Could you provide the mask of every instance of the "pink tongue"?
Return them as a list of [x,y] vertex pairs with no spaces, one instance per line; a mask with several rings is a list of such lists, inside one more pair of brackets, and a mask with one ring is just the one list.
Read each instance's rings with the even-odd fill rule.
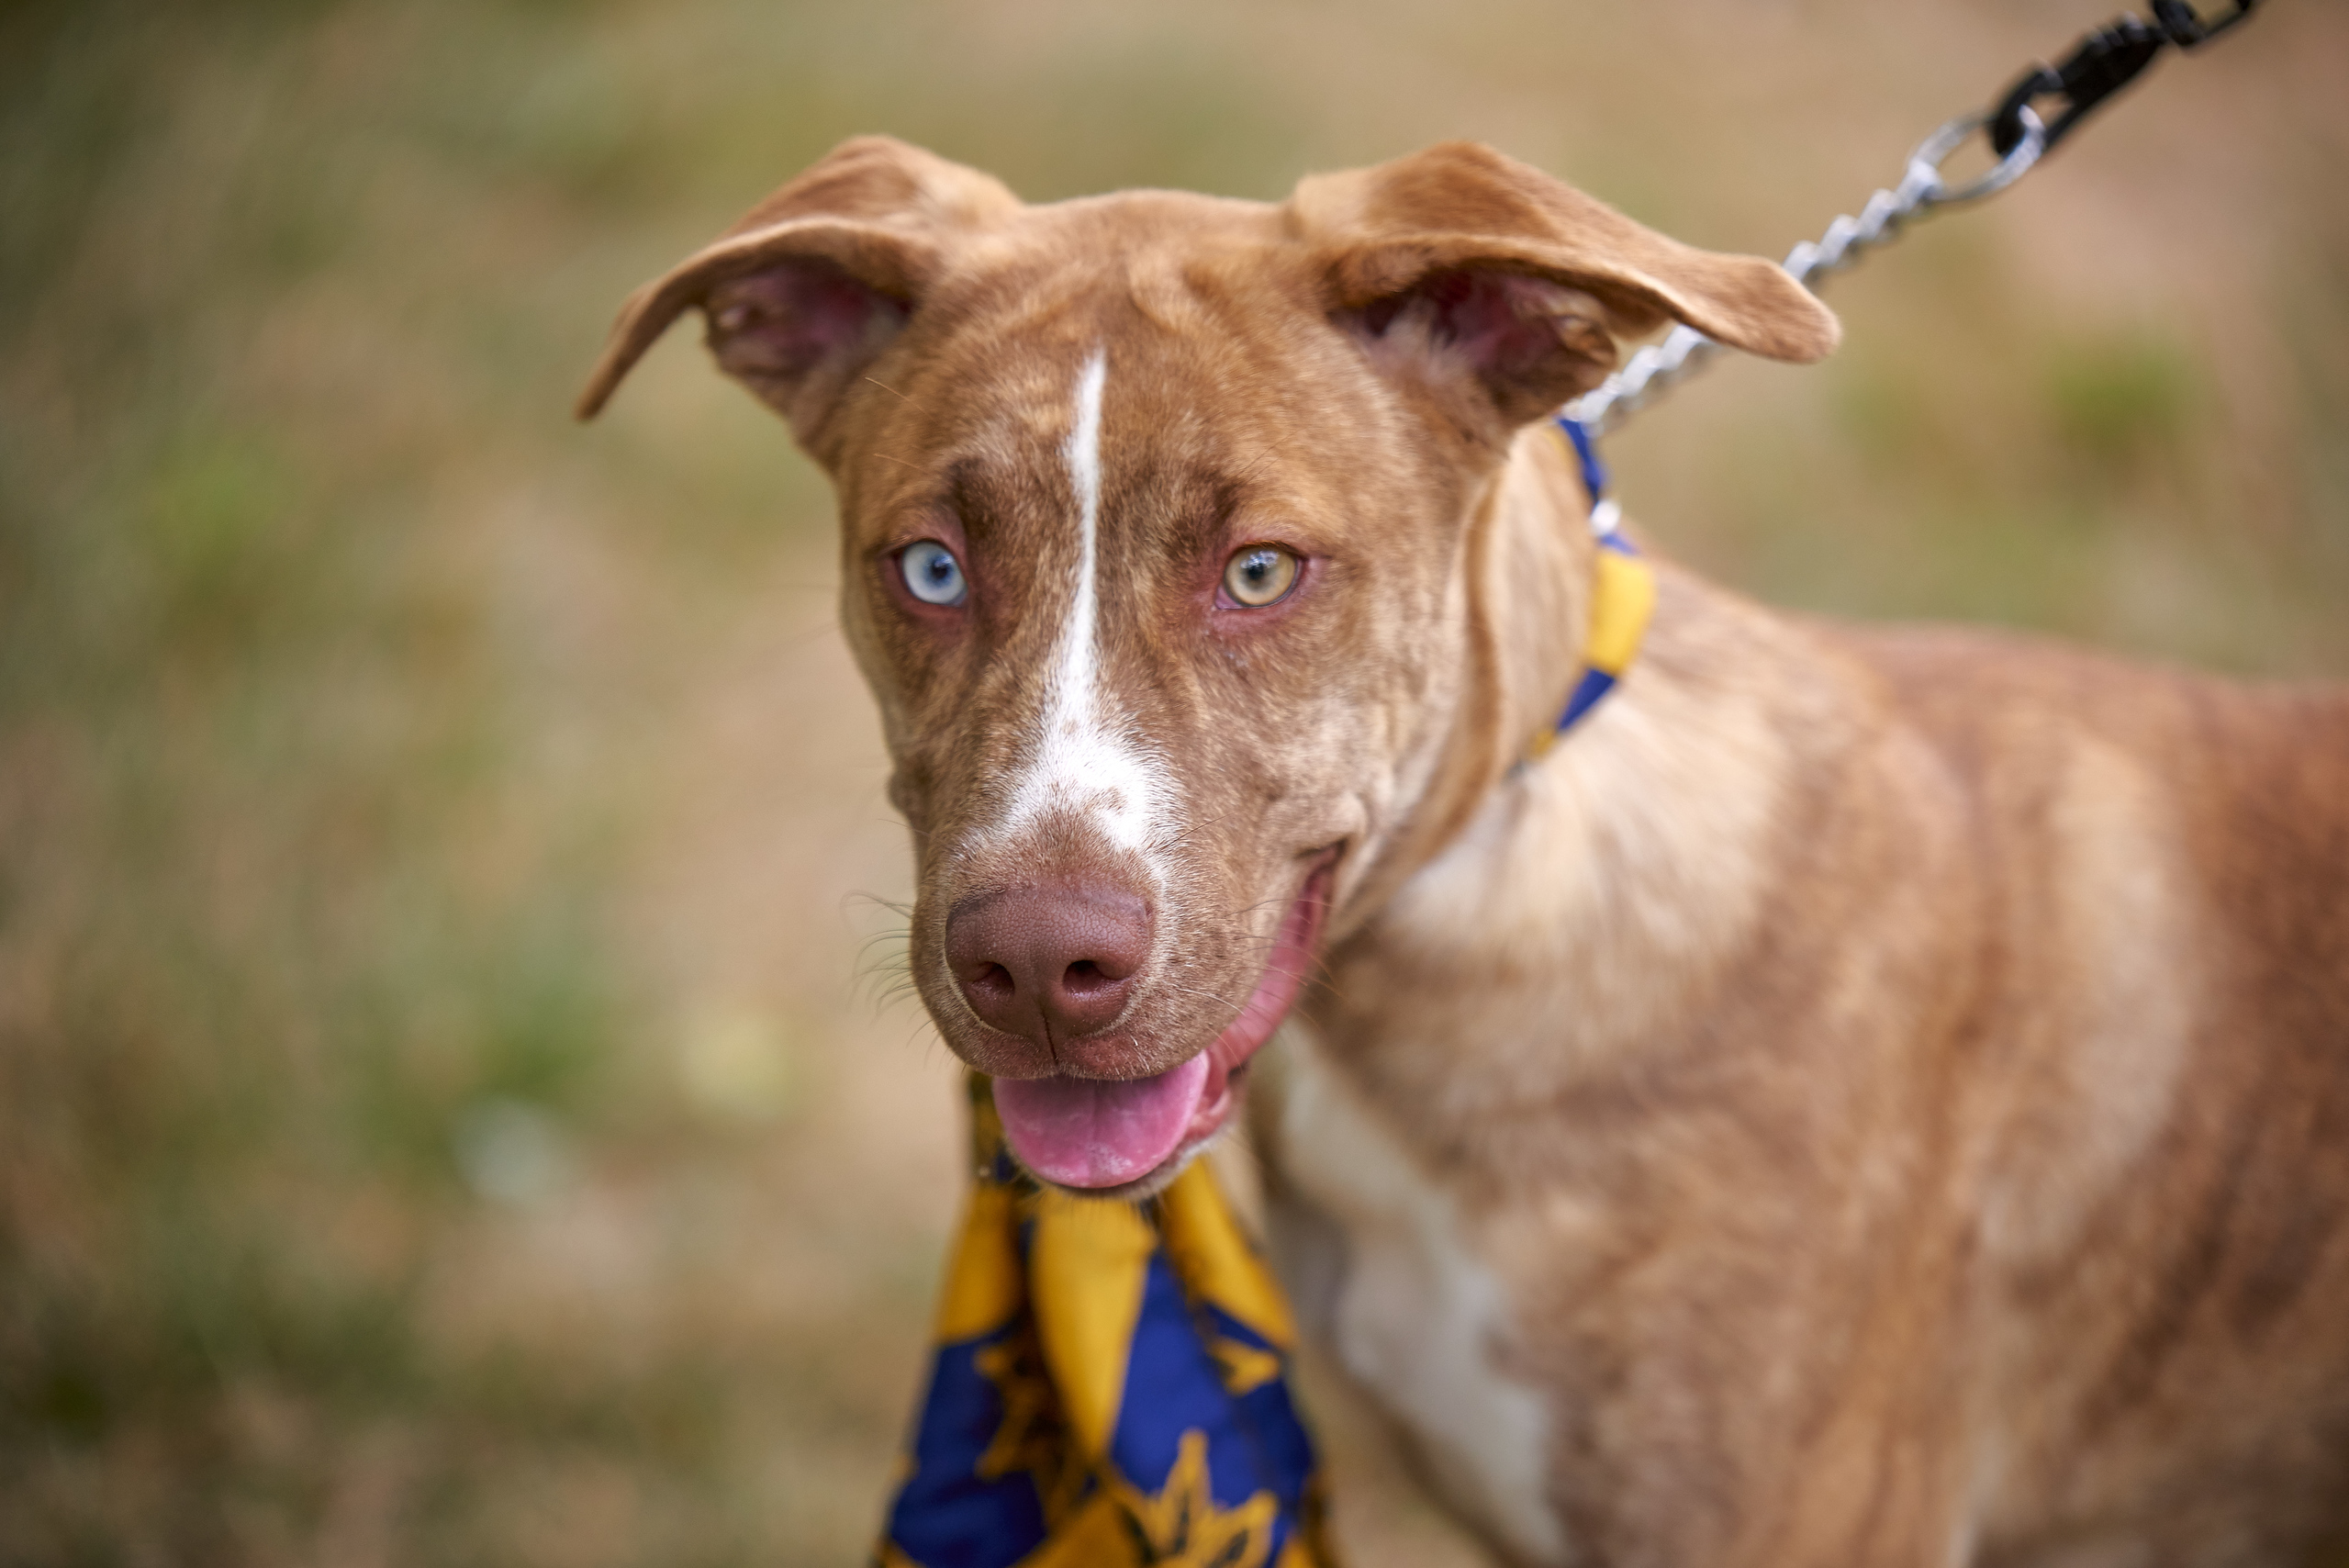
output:
[[1034,1080],[994,1080],[994,1099],[1012,1148],[1029,1170],[1063,1185],[1089,1188],[1112,1187],[1138,1179],[1165,1160],[1179,1146],[1199,1103],[1209,1070],[1204,1050],[1180,1066],[1149,1079],[1113,1081],[1057,1077]]

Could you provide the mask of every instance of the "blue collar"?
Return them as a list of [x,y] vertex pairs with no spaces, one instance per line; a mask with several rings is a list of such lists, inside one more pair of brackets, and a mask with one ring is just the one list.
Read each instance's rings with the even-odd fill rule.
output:
[[1581,421],[1561,414],[1553,422],[1577,458],[1583,482],[1592,500],[1590,518],[1598,547],[1582,673],[1556,724],[1535,737],[1527,753],[1527,760],[1538,758],[1568,730],[1577,724],[1616,686],[1637,655],[1655,606],[1656,588],[1653,573],[1619,528],[1619,506],[1605,495],[1607,477],[1589,429]]

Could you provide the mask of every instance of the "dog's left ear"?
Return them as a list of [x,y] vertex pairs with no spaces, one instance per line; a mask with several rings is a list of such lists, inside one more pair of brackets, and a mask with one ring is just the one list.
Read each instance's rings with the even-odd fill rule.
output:
[[1303,180],[1289,202],[1292,228],[1316,252],[1331,309],[1382,359],[1408,358],[1420,376],[1466,373],[1509,427],[1546,415],[1600,381],[1616,364],[1616,337],[1637,337],[1672,318],[1725,343],[1773,359],[1810,363],[1830,352],[1840,336],[1835,316],[1778,266],[1758,258],[1702,252],[1647,229],[1567,185],[1480,144],[1451,142],[1372,168]]

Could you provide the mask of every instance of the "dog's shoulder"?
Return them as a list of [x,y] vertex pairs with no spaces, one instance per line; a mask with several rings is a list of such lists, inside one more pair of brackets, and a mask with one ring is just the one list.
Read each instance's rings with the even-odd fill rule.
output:
[[2083,745],[2109,748],[2155,767],[2173,788],[2207,793],[2213,809],[2233,809],[2247,790],[2280,789],[2349,818],[2349,685],[2232,680],[2169,666],[2123,659],[2051,638],[1999,629],[1928,625],[1866,626],[1814,622],[1810,630],[1848,655],[1879,682],[1891,707],[1968,775],[2046,768]]
[[1974,803],[1980,838],[2016,878],[2053,879],[2103,854],[2113,868],[2112,886],[2132,885],[2146,866],[2167,867],[2190,890],[2200,946],[2224,958],[2260,1012],[2290,995],[2349,1028],[2349,686],[2236,680],[2117,658],[2039,637],[1995,631],[1918,628],[1821,628],[1880,682],[1888,708],[1933,748]]

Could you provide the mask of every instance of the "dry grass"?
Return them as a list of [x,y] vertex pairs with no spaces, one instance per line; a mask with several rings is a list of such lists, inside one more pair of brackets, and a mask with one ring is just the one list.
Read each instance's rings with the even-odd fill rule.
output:
[[[563,413],[618,297],[845,133],[888,129],[990,168],[1035,198],[1148,182],[1271,196],[1304,169],[1374,160],[1448,134],[1486,136],[1698,242],[1776,251],[1892,174],[1907,141],[2103,13],[2103,5],[1545,6],[1211,3],[1177,13],[1022,0],[988,5],[279,3],[239,6],[22,5],[0,14],[0,1564],[846,1562],[870,1531],[919,1369],[928,1293],[956,1188],[951,1066],[910,1006],[875,1002],[907,872],[868,708],[831,627],[827,498],[766,415],[709,374],[681,333],[591,431]],[[1769,598],[1841,612],[1985,616],[2253,673],[2349,673],[2349,17],[2282,0],[2220,52],[2167,68],[2030,185],[1977,217],[1946,220],[1839,289],[1850,348],[1820,372],[1732,366],[1639,422],[1614,449],[1630,506],[1673,549]],[[1326,1394],[1347,1523],[1363,1562],[1431,1562],[1450,1549],[1360,1420]]]

